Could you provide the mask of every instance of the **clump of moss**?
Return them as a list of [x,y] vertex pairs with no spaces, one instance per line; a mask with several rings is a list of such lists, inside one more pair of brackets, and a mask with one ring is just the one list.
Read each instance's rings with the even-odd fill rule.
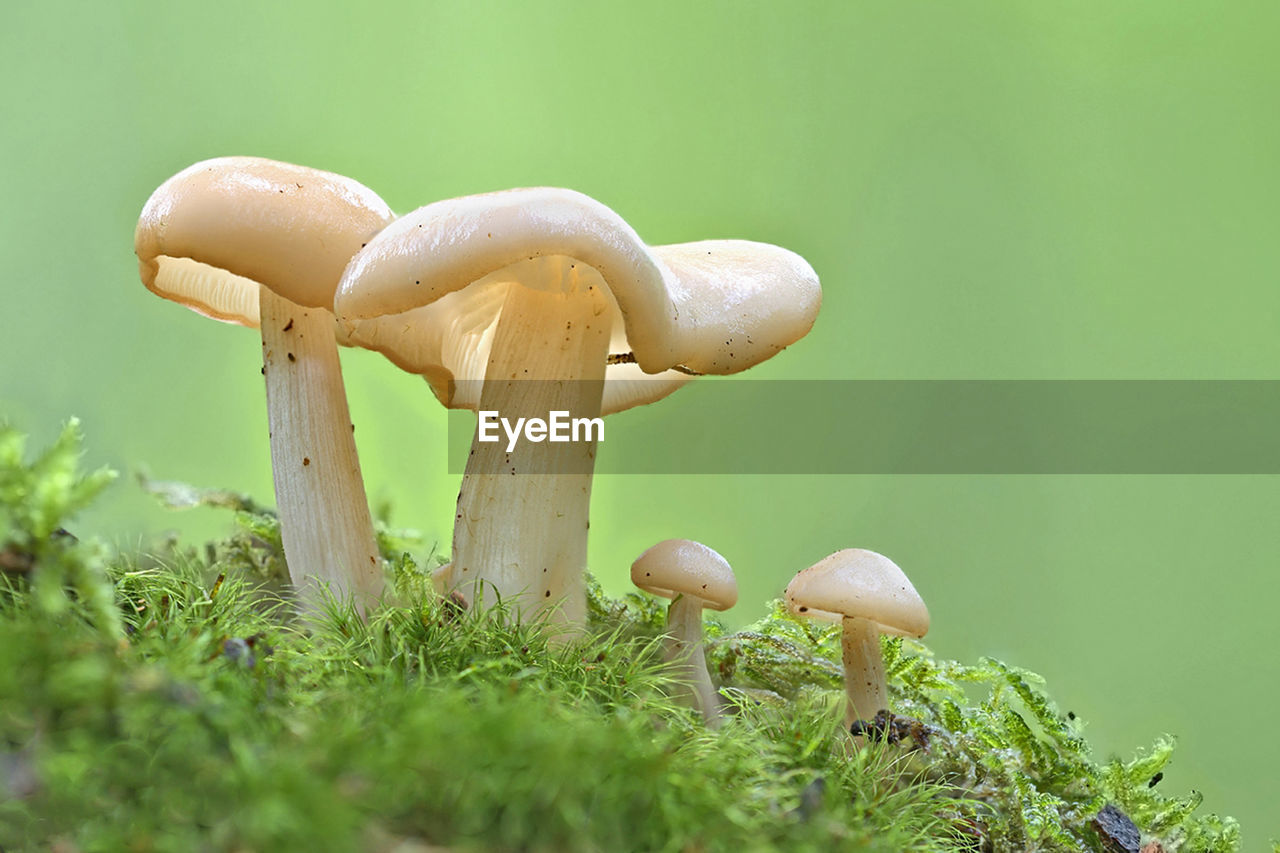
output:
[[78,420],[70,419],[55,443],[29,463],[24,462],[25,437],[8,425],[0,425],[0,569],[9,580],[19,577],[28,579],[33,606],[51,618],[58,618],[69,609],[72,599],[81,598],[84,611],[104,633],[113,634],[119,631],[120,623],[109,585],[103,582],[104,551],[94,543],[82,543],[62,526],[63,520],[86,507],[117,475],[106,467],[87,474],[79,471],[81,437]]
[[[384,527],[381,538],[399,600],[363,621],[336,603],[319,619],[299,624],[286,594],[275,517],[246,498],[187,494],[236,511],[237,530],[228,540],[195,549],[171,542],[156,555],[104,557],[100,546],[55,532],[111,479],[108,472],[80,475],[74,423],[53,447],[28,465],[13,433],[0,433],[0,553],[8,555],[0,604],[0,845],[6,850],[390,850],[417,843],[468,849],[575,850],[1099,850],[1088,823],[1104,802],[1115,802],[1169,850],[1233,849],[1234,823],[1192,814],[1197,801],[1166,799],[1145,786],[1169,758],[1168,740],[1129,764],[1095,765],[1073,723],[1059,714],[1032,675],[990,660],[971,666],[936,660],[919,644],[885,643],[886,663],[896,707],[921,721],[916,740],[853,751],[839,730],[839,671],[834,635],[775,612],[749,630],[729,634],[710,622],[711,661],[737,711],[715,732],[671,701],[658,648],[663,610],[643,595],[612,601],[593,586],[589,638],[569,647],[550,645],[538,625],[510,625],[501,612],[471,612],[430,593],[433,558],[414,560],[421,538]],[[965,698],[974,688],[987,694],[976,705]]]
[[[882,648],[894,709],[922,724],[920,737],[910,745],[927,754],[916,757],[926,778],[964,792],[966,821],[990,849],[1060,851],[1109,850],[1094,828],[1094,819],[1107,803],[1117,804],[1149,840],[1157,840],[1165,850],[1225,851],[1239,848],[1239,826],[1231,818],[1195,814],[1203,797],[1196,791],[1182,797],[1167,797],[1148,784],[1170,762],[1174,740],[1161,737],[1150,750],[1127,762],[1096,763],[1080,731],[1084,725],[1071,714],[1063,715],[1045,691],[1041,677],[988,657],[973,665],[936,659],[923,644],[901,638],[883,637]],[[822,626],[792,618],[781,601],[776,601],[769,616],[749,628],[713,641],[709,655],[725,683],[786,702],[817,684],[832,690],[841,688],[839,626]],[[983,697],[975,703],[968,700],[975,693]]]

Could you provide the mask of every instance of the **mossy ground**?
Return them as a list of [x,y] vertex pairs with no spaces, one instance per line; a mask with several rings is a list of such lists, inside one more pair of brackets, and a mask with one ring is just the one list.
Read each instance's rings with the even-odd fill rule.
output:
[[474,613],[437,600],[426,583],[434,561],[409,557],[412,539],[382,531],[399,601],[363,622],[339,606],[302,623],[282,595],[282,559],[273,517],[238,496],[162,487],[169,499],[229,505],[238,510],[235,536],[197,549],[170,542],[149,555],[109,554],[78,530],[79,540],[61,526],[110,481],[110,473],[79,474],[74,423],[55,446],[28,463],[18,434],[0,430],[0,826],[3,850],[274,851],[477,849],[524,850],[1110,850],[1091,822],[1106,802],[1114,803],[1165,850],[1235,850],[1239,837],[1233,820],[1195,814],[1198,795],[1170,796],[1151,784],[1172,753],[1166,738],[1128,763],[1095,764],[1075,722],[1059,713],[1036,676],[990,659],[968,665],[935,659],[923,645],[893,641],[884,646],[895,710],[920,721],[910,737],[853,751],[840,730],[838,649],[834,632],[792,620],[779,609],[747,630],[729,634],[708,622],[711,666],[734,712],[718,731],[671,703],[657,646],[663,610],[640,596],[614,601],[593,590],[590,636],[568,648],[549,645],[537,626],[511,626],[501,612]]

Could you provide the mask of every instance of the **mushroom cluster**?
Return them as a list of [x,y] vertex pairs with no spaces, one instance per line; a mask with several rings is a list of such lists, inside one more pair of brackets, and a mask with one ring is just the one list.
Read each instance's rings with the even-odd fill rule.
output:
[[[304,610],[316,607],[321,589],[353,602],[363,614],[383,596],[383,573],[361,476],[338,358],[338,344],[373,350],[423,379],[445,407],[499,412],[511,421],[561,411],[585,422],[666,397],[698,375],[737,373],[773,356],[809,332],[822,301],[817,275],[800,256],[776,246],[733,239],[649,247],[618,214],[586,195],[563,189],[520,189],[435,202],[397,218],[375,193],[347,177],[249,156],[197,162],[160,185],[142,210],[134,239],[142,281],[152,292],[220,321],[260,328],[273,470],[285,555]],[[570,637],[585,624],[586,545],[596,438],[564,442],[488,443],[478,427],[458,496],[451,561],[432,576],[441,593],[480,603],[491,593],[515,618],[545,620],[555,637]],[[880,554],[850,548],[796,575],[785,597],[794,613],[842,623],[849,723],[887,708],[879,634],[924,635],[929,613],[899,568]],[[705,666],[702,610],[724,610],[737,602],[737,583],[727,561],[712,549],[691,540],[666,540],[645,551],[631,567],[632,580],[643,590],[671,599],[664,650],[681,700],[716,725],[723,707]]]

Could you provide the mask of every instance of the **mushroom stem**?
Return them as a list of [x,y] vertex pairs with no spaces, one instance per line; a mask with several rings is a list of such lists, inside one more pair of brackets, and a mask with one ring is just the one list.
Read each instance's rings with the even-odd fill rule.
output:
[[883,664],[879,627],[874,621],[856,617],[844,617],[842,621],[842,652],[848,701],[845,718],[846,731],[857,719],[871,719],[879,710],[888,708],[886,679]]
[[335,340],[333,314],[322,308],[305,308],[262,286],[260,290],[260,319],[273,476],[284,550],[292,581],[307,609],[315,609],[319,587],[326,585],[340,599],[353,598],[362,614],[379,599],[383,584],[381,565],[357,456]]
[[702,612],[706,602],[696,596],[684,594],[675,596],[668,609],[667,620],[668,635],[664,645],[664,655],[679,686],[677,694],[673,697],[699,711],[708,725],[716,726],[721,718],[721,705],[716,691],[710,679],[704,654]]
[[[454,526],[451,583],[462,585],[475,603],[493,592],[513,606],[513,613],[527,618],[552,608],[547,621],[563,639],[584,626],[586,609],[584,577],[590,497],[596,447],[594,431],[568,442],[531,441],[521,436],[510,453],[505,433],[496,442],[482,442],[477,431],[461,486]],[[481,393],[480,411],[494,411],[514,425],[518,417],[549,419],[552,411],[568,411],[573,418],[599,418],[610,333],[608,304],[593,270],[563,255],[540,259],[539,280],[510,284],[494,336]]]

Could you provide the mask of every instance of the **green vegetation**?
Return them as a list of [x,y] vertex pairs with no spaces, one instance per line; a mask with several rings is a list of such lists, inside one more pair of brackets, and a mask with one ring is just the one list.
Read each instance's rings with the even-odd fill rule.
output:
[[66,533],[61,525],[111,481],[111,472],[78,473],[78,433],[73,422],[54,446],[28,465],[18,433],[0,429],[0,846],[5,850],[422,850],[427,844],[459,849],[548,850],[1110,850],[1091,825],[1102,806],[1113,802],[1166,851],[1235,850],[1238,834],[1233,820],[1194,815],[1199,795],[1168,798],[1151,783],[1171,757],[1167,738],[1128,763],[1095,764],[1075,722],[1059,713],[1034,675],[990,659],[973,666],[938,660],[916,642],[886,641],[884,651],[895,708],[915,721],[857,751],[838,730],[840,673],[835,631],[791,620],[780,607],[758,624],[732,635],[708,622],[710,662],[736,710],[722,729],[709,732],[692,712],[669,703],[657,645],[663,609],[637,594],[619,602],[592,591],[592,637],[567,649],[549,646],[536,626],[511,626],[492,612],[471,612],[430,594],[431,557],[419,563],[407,553],[422,544],[383,526],[379,536],[395,576],[397,605],[383,608],[366,624],[337,604],[307,624],[296,620],[285,596],[278,532],[272,515],[239,496],[152,483],[169,502],[226,505],[236,510],[237,532],[229,540],[194,549],[169,542],[153,554],[104,556],[100,547]]

